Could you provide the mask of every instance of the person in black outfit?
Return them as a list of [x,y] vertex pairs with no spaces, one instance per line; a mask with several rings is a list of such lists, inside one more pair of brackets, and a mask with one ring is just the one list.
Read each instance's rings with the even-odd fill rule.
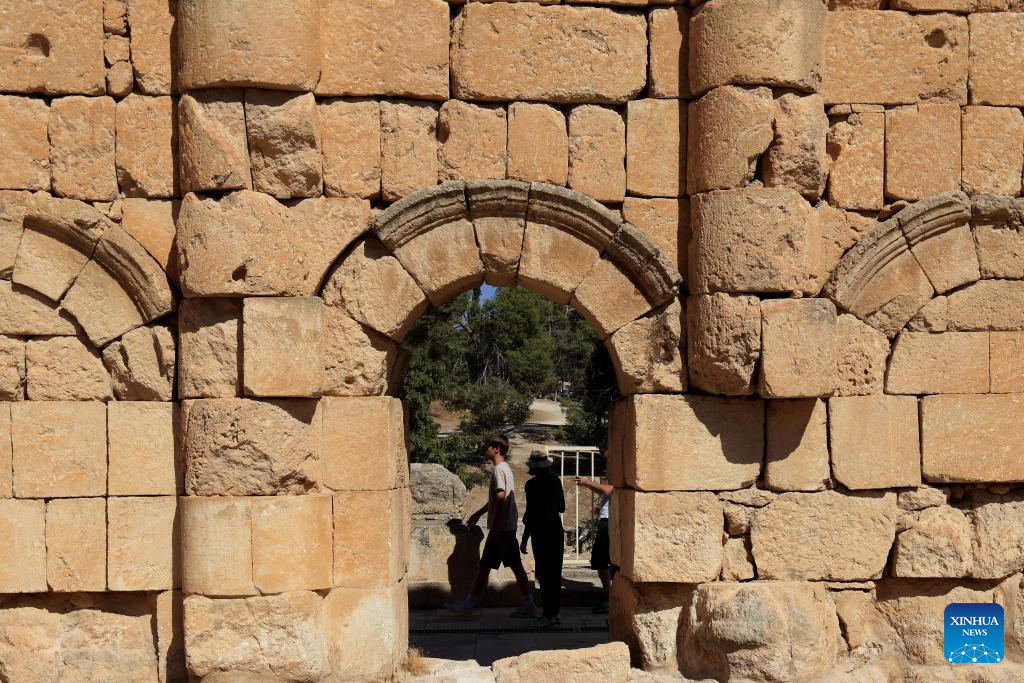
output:
[[525,483],[526,507],[523,519],[525,529],[520,547],[522,553],[527,555],[527,542],[531,540],[535,559],[535,573],[539,583],[543,607],[542,616],[534,621],[532,625],[547,628],[562,624],[559,616],[560,606],[561,576],[565,542],[560,514],[566,510],[561,480],[551,472],[552,460],[543,452],[538,450],[532,452],[528,461],[528,467],[532,478]]

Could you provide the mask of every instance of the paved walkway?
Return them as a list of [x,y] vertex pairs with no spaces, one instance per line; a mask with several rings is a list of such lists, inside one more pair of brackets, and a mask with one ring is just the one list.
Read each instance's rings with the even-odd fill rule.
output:
[[419,649],[424,657],[458,660],[474,660],[481,665],[488,666],[498,659],[514,656],[535,650],[585,648],[608,642],[607,615],[593,615],[589,607],[565,607],[561,611],[562,626],[556,629],[530,630],[529,619],[515,619],[510,617],[511,608],[476,609],[474,617],[468,618],[452,614],[445,609],[414,611],[410,613],[410,646]]

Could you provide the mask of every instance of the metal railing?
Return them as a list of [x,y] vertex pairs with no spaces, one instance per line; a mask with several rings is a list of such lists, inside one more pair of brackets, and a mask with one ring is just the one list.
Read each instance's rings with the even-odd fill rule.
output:
[[[598,480],[596,458],[599,452],[598,448],[585,446],[551,446],[546,449],[550,458],[559,460],[559,475],[564,492],[567,478],[579,476],[594,480]],[[572,488],[574,492],[573,536],[574,554],[573,559],[579,560],[581,552],[580,488],[573,484]],[[584,490],[589,494],[586,519],[591,519],[594,514],[595,502],[597,494],[590,488]],[[567,460],[572,465],[571,472],[567,473]],[[589,461],[585,466],[580,467],[583,460]]]

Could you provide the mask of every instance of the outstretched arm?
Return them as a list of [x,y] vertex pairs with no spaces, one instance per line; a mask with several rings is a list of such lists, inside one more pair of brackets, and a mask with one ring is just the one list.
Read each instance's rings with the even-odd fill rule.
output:
[[601,494],[610,496],[614,490],[614,486],[609,484],[582,478],[577,476],[575,480],[578,486],[589,488]]

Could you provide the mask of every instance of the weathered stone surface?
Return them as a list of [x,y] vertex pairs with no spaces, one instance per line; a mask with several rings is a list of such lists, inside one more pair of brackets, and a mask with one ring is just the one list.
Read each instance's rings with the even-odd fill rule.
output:
[[716,189],[727,189],[744,186],[753,178],[759,156],[767,150],[772,141],[775,109],[769,88],[744,88],[727,86],[715,89],[690,104],[688,109],[687,192],[691,194]]
[[629,674],[629,652],[624,643],[613,642],[588,648],[562,650],[534,651],[518,656],[497,660],[492,666],[498,683],[524,683],[541,680],[558,680],[567,683],[581,683],[594,680],[615,681],[626,681]]
[[489,5],[470,3],[456,19],[451,40],[451,74],[453,95],[461,99],[508,100],[518,99],[570,103],[580,102],[613,103],[625,102],[638,94],[644,86],[646,78],[647,27],[643,17],[599,8],[545,7],[529,3],[497,3]]
[[253,189],[247,144],[243,91],[234,89],[212,89],[189,92],[181,97],[178,107],[181,189],[182,193],[242,189]]
[[1024,499],[1019,492],[1001,496],[986,492],[975,492],[969,513],[973,529],[974,564],[971,573],[972,577],[987,579],[1008,577],[1018,571],[1024,559],[1024,531],[1020,524],[1020,516],[1024,507]]
[[[518,275],[519,284],[559,303],[568,303],[572,293],[597,261],[600,252],[592,246],[557,228],[530,221],[527,225],[523,240],[523,247]],[[551,254],[559,254],[556,262],[551,259]]]
[[114,64],[107,70],[106,77],[106,90],[108,95],[113,97],[120,98],[128,96],[132,91],[134,87],[134,78],[130,62],[122,61]]
[[1024,393],[1024,332],[993,332],[989,334],[990,342],[990,392],[995,393]]
[[337,99],[318,102],[322,140],[324,188],[326,196],[373,198],[379,197],[381,190],[381,124],[380,103],[374,100],[347,100]]
[[636,395],[624,399],[623,412],[617,416],[623,427],[623,452],[636,454],[626,461],[625,476],[629,486],[646,491],[739,489],[751,485],[760,473],[764,450],[764,409],[761,400],[727,399],[704,396]]
[[32,200],[32,194],[26,191],[14,191],[0,190],[0,275],[10,279],[24,229],[24,218],[29,205]]
[[937,296],[923,306],[907,324],[905,329],[916,332],[931,332],[936,333],[948,331],[948,301],[946,296]]
[[174,337],[169,328],[162,326],[144,326],[126,333],[121,339],[110,344],[103,350],[103,361],[110,376],[114,394],[120,401],[172,401],[175,382],[176,359]]
[[834,477],[849,489],[875,489],[902,486],[919,486],[921,481],[917,399],[913,397],[881,396],[851,396],[829,399],[830,442]]
[[682,307],[678,301],[673,302],[621,327],[605,341],[616,370],[619,391],[624,395],[636,393],[677,393],[687,390],[687,378]]
[[0,43],[9,47],[0,72],[0,89],[6,92],[36,92],[46,95],[77,94],[99,95],[104,92],[103,31],[103,0],[73,0],[56,11],[46,0],[30,0],[26,3],[6,4],[0,12]]
[[[24,340],[12,337],[0,336],[0,401],[12,401],[23,400],[25,396],[26,366],[26,345]],[[4,489],[0,485],[0,490]]]
[[1005,280],[989,280],[978,282],[948,295],[948,324],[950,330],[1024,330],[1024,282]]
[[621,574],[611,588],[611,614],[609,620],[609,638],[613,641],[624,641],[630,648],[634,661],[648,671],[678,671],[677,652],[677,639],[683,607],[689,603],[692,595],[692,587],[685,584],[634,584]]
[[159,198],[177,196],[177,183],[178,177],[176,159],[177,138],[176,107],[171,97],[146,97],[139,95],[130,95],[116,104],[115,112],[116,124],[116,165],[118,182],[121,190],[126,196]]
[[926,99],[944,99],[962,103],[967,102],[968,27],[966,18],[949,15],[915,15],[897,12],[828,12],[825,21],[825,59],[821,90],[825,103],[848,103],[909,104]]
[[874,217],[867,216],[854,212],[831,207],[827,202],[821,201],[815,208],[821,222],[821,252],[816,271],[812,291],[818,291],[827,280],[847,250],[865,235],[878,228],[878,224]]
[[322,54],[320,79],[315,91],[319,95],[391,96],[427,99],[447,99],[449,79],[449,6],[442,0],[390,0],[370,4],[356,0],[341,0],[324,4],[321,10]]
[[439,178],[438,143],[436,134],[438,107],[427,102],[381,102],[382,176],[382,196],[385,201],[395,201],[424,187],[435,185]]
[[117,198],[118,190],[115,169],[115,105],[112,99],[105,97],[90,98],[76,96],[52,100],[50,111],[49,131],[52,186],[54,195],[89,201],[110,201]]
[[942,293],[975,281],[980,277],[977,255],[969,226],[969,207],[966,195],[958,192],[938,195],[917,203],[899,214],[897,219],[915,258],[920,264],[937,293]]
[[484,268],[477,246],[473,224],[465,218],[456,218],[450,222],[433,228],[395,249],[395,256],[417,282],[432,304],[437,306],[459,293],[482,283],[484,278]]
[[77,337],[53,337],[29,340],[26,348],[27,392],[29,400],[46,401],[109,400],[113,398],[110,379],[99,355],[85,340]]
[[332,584],[332,500],[330,496],[302,495],[258,498],[252,501],[252,535],[253,581],[261,593],[279,593],[293,590],[329,588]]
[[412,498],[411,513],[416,520],[426,519],[444,521],[464,517],[464,506],[466,494],[466,487],[456,475],[437,463],[411,463],[410,468],[410,490]]
[[177,91],[176,74],[172,65],[176,60],[172,53],[177,41],[175,26],[175,18],[178,0],[129,0],[128,5],[128,20],[131,30],[131,59],[136,81],[141,91],[148,95],[169,95]]
[[692,385],[710,392],[728,395],[748,395],[753,393],[756,364],[760,356],[761,342],[761,322],[760,303],[755,296],[734,296],[722,293],[715,294],[691,296],[687,298],[688,356],[689,379]]
[[921,414],[922,444],[922,462],[924,478],[929,481],[960,482],[1001,482],[1020,481],[1024,476],[1021,463],[1016,455],[1018,435],[1024,424],[1024,396],[1016,394],[965,395],[929,396],[922,399]]
[[849,314],[838,316],[837,323],[836,351],[837,371],[836,396],[851,396],[883,393],[886,368],[890,349],[888,340],[884,334]]
[[106,501],[102,498],[78,498],[74,499],[56,499],[46,502],[46,556],[47,580],[50,590],[59,592],[102,591],[106,589],[106,536],[107,530]]
[[963,109],[962,124],[963,152],[962,184],[964,191],[971,195],[986,193],[1011,196],[1020,194],[1022,171],[1024,167],[1024,117],[1017,108],[969,106]]
[[257,0],[239,4],[234,2],[209,4],[200,0],[178,0],[178,54],[177,75],[182,90],[223,86],[261,87],[287,90],[310,91],[316,85],[320,72],[321,52],[319,3],[314,0],[299,0],[284,7],[273,0]]
[[299,494],[317,490],[321,476],[320,441],[320,413],[315,400],[273,400],[261,401],[225,398],[184,401],[182,405],[184,432],[183,451],[186,489],[189,495],[256,495]]
[[183,398],[206,398],[233,397],[241,394],[241,364],[240,323],[242,312],[242,301],[227,299],[185,299],[182,303],[179,315],[179,331],[180,357],[178,383],[179,396]]
[[324,394],[338,396],[360,396],[381,395],[388,391],[389,381],[398,361],[398,347],[392,340],[357,322],[336,307],[324,307]]
[[182,588],[185,593],[213,596],[231,596],[256,594],[253,578],[251,503],[250,498],[184,496],[180,500],[182,555]]
[[898,492],[898,505],[901,510],[916,511],[947,504],[949,498],[947,489],[939,488],[933,488],[929,486],[923,486],[919,488],[909,489]]
[[108,493],[112,496],[135,495],[175,495],[181,491],[181,465],[176,452],[175,438],[177,422],[176,405],[168,402],[154,402],[117,401],[109,403],[107,419],[108,445]]
[[[391,489],[386,491],[345,491],[333,496],[333,585],[343,587],[388,587],[400,581],[405,576],[409,534],[405,527],[409,527],[409,513],[403,499],[408,495],[408,489]],[[460,510],[455,516],[463,517]]]
[[509,107],[508,124],[508,177],[515,180],[543,182],[561,186],[567,183],[569,156],[569,142],[565,116],[559,110],[547,105],[516,102]]
[[895,492],[879,492],[845,494],[833,491],[815,493],[783,493],[754,516],[751,533],[752,550],[759,579],[782,580],[821,580],[862,581],[881,577],[895,534],[897,514]]
[[687,147],[687,108],[682,100],[643,99],[630,101],[627,106],[627,130],[626,147],[627,191],[633,195],[657,197],[677,197],[685,194]]
[[187,677],[184,651],[182,594],[180,590],[159,592],[155,597],[155,633],[156,631],[159,683],[165,683]]
[[593,268],[580,283],[572,294],[570,303],[584,317],[600,338],[605,339],[625,324],[634,320],[651,310],[651,305],[642,293],[626,274],[608,259],[602,258],[596,262]]
[[973,565],[972,540],[972,530],[967,518],[960,510],[946,506],[930,507],[923,512],[911,528],[898,534],[893,551],[893,575],[900,577],[964,577],[969,575]]
[[801,399],[797,400],[776,400],[767,402],[767,428],[765,486],[775,491],[819,491],[824,489],[830,478],[827,421],[827,408],[825,402],[819,399]]
[[821,584],[787,582],[756,582],[743,584],[715,583],[698,586],[688,609],[684,614],[684,628],[680,644],[682,670],[689,676],[712,677],[721,680],[758,680],[775,681],[809,679],[832,670],[842,646],[839,623],[826,590]]
[[977,250],[982,278],[995,278],[1024,279],[1024,203],[1008,197],[986,196],[976,197],[972,207],[972,229]]
[[319,395],[323,385],[324,357],[323,330],[323,300],[318,297],[251,297],[244,300],[243,311],[243,373],[245,394],[253,396],[289,396],[306,397]]
[[212,599],[195,595],[186,597],[184,603],[185,644],[189,673],[201,677],[223,673],[232,678],[249,674],[257,677],[304,681],[321,680],[329,673],[321,597],[314,592],[302,591],[272,596],[237,599]]
[[676,266],[685,283],[687,273],[687,250],[690,239],[690,203],[688,198],[666,199],[661,198],[647,199],[628,197],[623,202],[622,209],[625,220],[643,232],[664,256]]
[[484,266],[484,279],[489,285],[510,287],[516,285],[523,245],[530,185],[511,181],[496,183],[485,182],[468,182],[465,189],[470,218],[473,222],[482,262]]
[[100,402],[28,401],[11,404],[14,475],[14,492],[17,497],[76,497],[101,496],[106,493],[107,458],[106,453],[106,406]]
[[49,108],[43,100],[22,97],[0,96],[0,144],[4,147],[6,162],[0,172],[0,189],[49,190],[50,184],[49,142],[47,133],[49,117]]
[[689,84],[688,63],[690,10],[684,6],[653,9],[648,15],[650,48],[649,53],[649,65],[650,93],[653,98],[689,98],[691,94]]
[[896,338],[886,378],[886,393],[898,394],[987,393],[989,384],[989,335],[984,332],[947,332],[935,334],[924,332],[903,332]]
[[788,188],[747,188],[698,194],[693,199],[692,241],[689,273],[691,292],[800,292],[810,290],[820,250],[820,220],[818,215],[796,191]]
[[322,188],[323,163],[320,151],[320,123],[315,99],[311,93],[298,94],[269,90],[249,89],[245,96],[245,118],[252,173],[253,189],[280,198],[320,196]]
[[75,326],[71,319],[35,292],[13,284],[8,280],[0,280],[0,333],[15,335],[75,335]]
[[[408,460],[406,450],[404,418],[401,401],[390,397],[375,397],[322,398],[323,423],[324,486],[336,491],[387,490],[407,485],[408,480]],[[368,462],[374,463],[373,467],[367,467]]]
[[168,273],[168,277],[173,283],[177,284],[177,255],[175,241],[176,232],[175,219],[180,208],[180,201],[153,201],[142,199],[126,199],[123,204],[123,208],[121,225],[125,232],[138,242],[160,265]]
[[128,0],[103,0],[103,30],[107,33],[113,34],[121,36],[127,35],[127,22]]
[[9,560],[0,564],[0,589],[5,593],[40,592],[47,590],[47,569],[45,535],[45,509],[43,500],[24,500],[0,499],[0,533],[5,540],[5,552]]
[[784,95],[775,101],[776,110],[773,141],[763,162],[763,179],[766,187],[789,187],[797,190],[805,197],[811,200],[821,198],[828,174],[829,160],[826,149],[826,142],[829,126],[824,110],[824,102],[820,95],[802,96],[790,93]]
[[[127,288],[96,260],[86,263],[62,303],[62,308],[72,315],[85,332],[90,342],[98,348],[146,322],[132,297],[128,293]],[[153,266],[163,275],[154,261]]]
[[406,656],[408,640],[408,600],[405,583],[401,583],[386,589],[336,588],[328,593],[324,600],[324,619],[332,672],[343,680],[385,680],[393,674],[396,664]]
[[885,124],[886,154],[885,195],[891,198],[911,200],[924,199],[938,193],[957,190],[960,186],[961,156],[960,107],[955,103],[923,103],[914,106],[902,107],[887,111]]
[[1024,91],[1017,76],[1024,65],[1019,54],[1006,50],[1006,45],[1016,43],[1024,34],[1024,15],[1016,13],[974,14],[967,19],[971,36],[970,49],[970,100],[972,104],[1005,105],[1024,105]]
[[726,541],[723,551],[723,564],[720,578],[724,581],[745,581],[755,578],[755,572],[752,562],[752,557],[742,538],[731,538]]
[[625,195],[626,183],[625,154],[626,125],[621,115],[612,109],[590,105],[585,105],[572,109],[568,121],[568,187],[602,202],[622,202]]
[[830,159],[828,200],[833,206],[856,210],[878,210],[884,206],[885,140],[885,112],[865,112],[852,114],[832,125],[828,132],[827,149]]
[[167,590],[179,586],[179,570],[174,559],[179,542],[178,529],[177,498],[173,496],[151,497],[112,497],[107,500],[108,545],[107,580],[109,589],[114,591]]
[[761,369],[758,392],[764,397],[793,397],[826,396],[833,394],[836,381],[836,348],[837,335],[836,312],[834,305],[826,299],[780,299],[761,302]]
[[492,105],[476,105],[456,100],[449,100],[441,106],[438,119],[438,134],[440,145],[438,152],[440,181],[505,178],[507,156],[506,151],[508,128],[504,107]]

